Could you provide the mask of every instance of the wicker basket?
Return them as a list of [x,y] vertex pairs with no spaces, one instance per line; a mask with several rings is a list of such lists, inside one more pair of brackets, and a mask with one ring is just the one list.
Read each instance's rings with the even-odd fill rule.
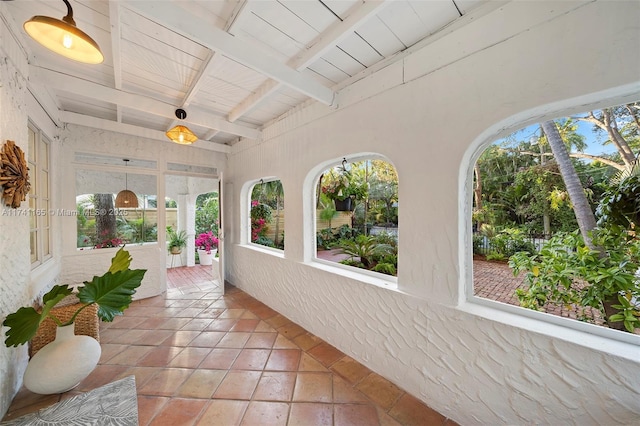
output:
[[[84,309],[76,318],[74,330],[76,335],[85,335],[93,337],[99,342],[99,320],[97,316],[98,305],[94,304]],[[36,334],[30,342],[29,349],[29,356],[33,357],[41,348],[55,339],[57,326],[52,319],[47,317],[40,325]],[[75,295],[71,295],[61,301],[56,307],[51,310],[51,313],[62,322],[67,322],[82,305]]]

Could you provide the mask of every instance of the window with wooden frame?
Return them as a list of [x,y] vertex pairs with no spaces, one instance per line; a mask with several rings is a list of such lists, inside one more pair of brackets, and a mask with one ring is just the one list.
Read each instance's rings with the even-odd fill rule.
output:
[[32,268],[37,267],[52,256],[51,241],[51,218],[50,211],[51,207],[50,190],[50,140],[33,124],[29,122],[28,133],[28,161],[31,185],[29,196],[30,240],[30,257]]

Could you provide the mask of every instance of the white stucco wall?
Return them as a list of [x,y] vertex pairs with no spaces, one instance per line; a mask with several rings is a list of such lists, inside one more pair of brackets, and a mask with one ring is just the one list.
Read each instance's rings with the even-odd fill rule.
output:
[[[29,246],[29,216],[30,212],[28,202],[24,201],[19,209],[15,209],[0,205],[0,322],[10,313],[22,306],[27,306],[40,299],[43,293],[54,284],[59,270],[58,255],[60,244],[59,221],[57,217],[50,217],[52,240],[54,255],[32,269]],[[56,144],[57,128],[51,118],[45,113],[28,88],[27,79],[28,67],[25,53],[16,40],[16,33],[10,30],[6,20],[6,15],[0,13],[0,144],[4,144],[8,140],[13,140],[28,156],[28,124],[29,120],[50,142],[51,163],[50,177],[55,180],[58,150]],[[22,377],[27,361],[27,347],[7,348],[1,343],[0,348],[0,416],[4,414],[22,381]],[[59,194],[56,188],[51,186],[51,199],[54,204]],[[6,328],[2,327],[2,342]],[[4,5],[0,3],[0,12],[3,12]]]
[[[438,39],[340,93],[338,110],[310,103],[265,128],[263,142],[245,141],[235,145],[229,161],[226,213],[234,222],[227,222],[228,280],[461,424],[637,424],[640,414],[640,342],[625,343],[468,302],[465,295],[471,275],[470,240],[465,212],[470,211],[470,167],[480,147],[527,124],[592,107],[591,102],[606,95],[629,101],[620,95],[631,92],[640,100],[639,2],[576,2],[511,2],[473,20],[464,28]],[[383,289],[306,260],[313,244],[311,208],[316,165],[331,160],[338,161],[363,152],[375,152],[387,157],[398,170],[400,240],[398,290]],[[286,201],[286,245],[284,258],[240,243],[241,206],[246,205],[241,189],[246,182],[272,175],[282,180]]]
[[[0,211],[0,316],[3,320],[7,313],[13,312],[23,305],[29,302],[32,296],[29,285],[30,258],[29,251],[29,218],[25,216],[12,216],[5,214],[12,209],[5,207],[3,201]],[[21,57],[19,49],[4,23],[1,19],[0,22],[0,147],[8,140],[12,140],[26,152],[28,143],[27,138],[27,107],[26,60]],[[21,381],[27,358],[26,347],[6,348],[4,344],[0,344],[0,413],[4,413],[8,407],[16,389]],[[2,341],[4,341],[4,327],[2,327]]]
[[[68,126],[62,131],[57,127],[55,110],[44,111],[34,96],[42,95],[37,88],[28,89],[28,72],[27,55],[17,40],[24,42],[14,22],[7,23],[8,14],[4,13],[4,4],[0,3],[0,90],[0,143],[13,139],[27,154],[28,145],[27,138],[28,121],[32,122],[51,141],[51,208],[57,211],[75,211],[75,170],[93,167],[74,163],[74,151],[156,160],[158,165],[156,169],[137,172],[150,174],[157,183],[157,194],[164,198],[165,174],[171,174],[165,165],[170,161],[195,166],[214,167],[221,171],[225,169],[226,155],[192,147],[179,147],[169,142],[151,140],[77,126]],[[76,250],[76,220],[74,216],[62,216],[55,213],[51,218],[53,256],[37,268],[31,268],[29,249],[29,215],[1,214],[6,209],[0,205],[0,323],[10,313],[22,306],[28,306],[35,302],[56,282],[79,284],[95,275],[104,273],[116,249],[80,252]],[[164,290],[166,286],[164,236],[161,231],[159,244],[128,248],[134,257],[132,267],[149,269],[141,288],[135,298],[149,297]],[[8,348],[0,344],[0,418],[4,416],[15,394],[21,385],[28,358],[26,346]],[[114,182],[123,177],[124,168],[97,167],[102,171],[113,172]],[[20,208],[27,210],[29,205],[25,201]],[[212,182],[212,190],[217,189],[217,182]],[[6,330],[2,327],[2,341]]]

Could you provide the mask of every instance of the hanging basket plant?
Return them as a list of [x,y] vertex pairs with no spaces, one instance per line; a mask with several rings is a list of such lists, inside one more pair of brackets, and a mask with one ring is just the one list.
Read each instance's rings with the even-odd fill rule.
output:
[[344,200],[340,200],[336,199],[334,201],[335,210],[338,211],[352,211],[354,207],[354,204],[352,198],[345,198]]
[[343,166],[332,169],[325,177],[327,183],[323,183],[321,190],[329,199],[334,201],[336,211],[352,211],[355,206],[355,201],[361,200],[365,198],[367,194],[367,188],[365,182],[360,182],[352,176],[351,172],[345,168],[344,163]]

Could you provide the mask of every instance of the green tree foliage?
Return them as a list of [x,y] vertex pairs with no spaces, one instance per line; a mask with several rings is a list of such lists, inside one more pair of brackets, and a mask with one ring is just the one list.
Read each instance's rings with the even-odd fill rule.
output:
[[522,306],[532,309],[538,309],[548,303],[566,305],[581,309],[591,307],[598,309],[611,328],[633,332],[640,327],[640,280],[637,275],[640,270],[640,242],[636,230],[640,217],[640,179],[637,166],[630,172],[626,172],[612,181],[600,200],[596,212],[599,218],[597,228],[594,217],[590,226],[580,225],[580,232],[558,234],[545,244],[539,254],[517,253],[511,257],[510,264],[516,275],[521,271],[527,271],[525,281],[528,287],[515,291]]
[[370,208],[370,212],[375,219],[374,222],[389,225],[398,224],[397,212],[397,208],[393,206],[398,202],[398,178],[395,168],[389,163],[379,160],[371,160],[371,171],[368,178],[369,190],[369,199],[372,203]]
[[389,244],[382,244],[378,242],[375,236],[358,235],[354,240],[342,240],[340,243],[341,252],[352,257],[350,258],[358,257],[360,262],[367,269],[374,267],[375,263],[376,257],[381,257],[395,253],[394,247]]
[[[532,255],[523,252],[517,253],[511,257],[509,264],[516,276],[522,271],[526,271],[525,280],[527,288],[516,290],[521,306],[537,310],[549,303],[574,307],[578,309],[589,306],[599,310],[609,323],[622,322],[626,330],[631,332],[640,327],[640,308],[637,304],[640,299],[640,281],[636,275],[640,265],[640,240],[617,227],[595,229],[591,234],[593,244],[597,249],[588,248],[578,230],[571,233],[560,233],[547,242],[539,253]],[[612,299],[618,303],[607,309],[607,303]]]
[[[514,227],[519,227],[530,233],[534,234],[573,230],[577,225],[570,201],[566,195],[566,187],[553,156],[546,137],[540,128],[529,127],[516,132],[487,148],[477,161],[482,183],[481,191],[482,209],[474,209],[473,216],[474,223],[487,223],[500,229]],[[593,210],[602,191],[602,186],[612,169],[600,162],[587,163],[575,158],[571,160],[591,201]],[[579,150],[585,148],[584,135],[580,135],[575,120],[564,119],[557,122],[558,131],[568,149]]]
[[219,201],[217,192],[201,194],[196,198],[195,227],[196,235],[212,231],[214,235],[218,236],[219,216]]
[[636,166],[635,172],[613,183],[609,189],[605,192],[599,205],[597,211],[599,218],[598,224],[601,226],[612,225],[620,226],[633,232],[638,232],[638,227],[640,227],[640,167]]

